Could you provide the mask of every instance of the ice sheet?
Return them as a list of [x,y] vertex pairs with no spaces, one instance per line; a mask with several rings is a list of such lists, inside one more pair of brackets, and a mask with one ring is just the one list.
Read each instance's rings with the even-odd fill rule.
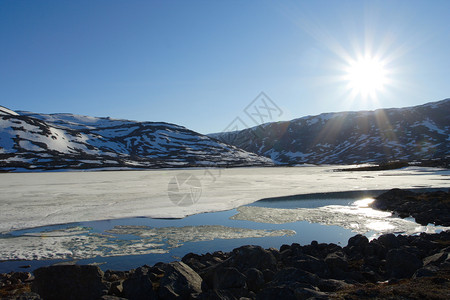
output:
[[[142,216],[162,218],[178,218],[197,213],[232,209],[264,198],[314,193],[347,191],[378,190],[396,188],[450,188],[450,171],[428,168],[408,168],[399,170],[368,172],[332,172],[337,166],[309,166],[303,167],[238,168],[228,169],[203,169],[132,171],[25,173],[10,173],[0,174],[0,232],[5,233],[14,230],[47,225]],[[192,199],[190,206],[178,206],[170,200],[168,190],[170,181],[181,174],[193,176],[200,185],[195,187],[195,195],[192,186],[184,185],[178,190],[172,190],[170,195],[179,194],[180,198]]]

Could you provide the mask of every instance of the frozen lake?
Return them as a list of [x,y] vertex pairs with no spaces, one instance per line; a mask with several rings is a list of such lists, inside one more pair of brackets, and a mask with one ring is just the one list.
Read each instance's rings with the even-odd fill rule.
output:
[[99,221],[81,222],[15,231],[0,238],[0,257],[4,260],[20,260],[0,262],[0,272],[7,272],[29,263],[33,268],[65,261],[76,261],[81,264],[98,263],[104,269],[126,270],[146,264],[152,265],[160,261],[169,262],[180,258],[189,252],[202,253],[220,250],[229,251],[244,244],[257,244],[266,248],[273,247],[278,248],[283,244],[299,243],[308,245],[313,239],[319,242],[334,243],[344,246],[349,238],[357,233],[363,234],[372,239],[384,233],[400,233],[413,234],[421,232],[433,233],[447,228],[431,226],[421,226],[412,220],[404,220],[394,217],[389,213],[374,210],[366,206],[372,199],[362,198],[350,193],[340,194],[308,195],[287,199],[276,199],[259,201],[239,208],[221,212],[213,212],[194,215],[181,219],[167,219],[133,218]]
[[[0,234],[14,230],[64,223],[138,217],[169,218],[179,218],[198,213],[228,210],[265,198],[317,193],[324,193],[346,191],[387,190],[393,188],[450,188],[450,171],[428,168],[409,168],[398,170],[367,172],[334,172],[335,166],[307,167],[242,168],[224,169],[125,171],[21,173],[0,173]],[[181,182],[177,193],[176,179],[182,179],[191,175],[184,185]],[[185,196],[184,200],[177,204]]]
[[[257,244],[267,248],[295,242],[305,244],[313,240],[346,244],[349,237],[357,233],[365,234],[370,238],[386,232],[433,232],[442,228],[420,226],[411,220],[403,220],[392,217],[389,213],[375,211],[367,207],[368,199],[363,198],[391,188],[450,188],[449,171],[425,168],[409,168],[398,170],[370,172],[333,172],[334,166],[322,167],[258,168],[218,169],[97,172],[21,173],[0,174],[0,202],[1,216],[0,260],[24,259],[32,262],[0,262],[0,273],[30,263],[34,267],[59,261],[75,259],[83,263],[106,263],[105,268],[126,269],[159,261],[170,261],[189,252],[227,251],[244,244]],[[300,195],[292,198],[256,201],[265,198],[289,196]],[[177,218],[192,215],[183,219],[152,219],[143,217]],[[337,193],[334,192],[357,191],[357,193]],[[335,193],[326,195],[313,193]]]

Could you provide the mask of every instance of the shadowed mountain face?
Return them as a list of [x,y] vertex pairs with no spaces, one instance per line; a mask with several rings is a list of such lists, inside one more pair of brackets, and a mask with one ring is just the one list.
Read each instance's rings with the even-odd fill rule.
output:
[[14,112],[0,106],[0,170],[5,171],[39,169],[80,169],[112,167],[117,168],[139,168],[233,166],[272,165],[271,160],[223,143],[177,125],[165,123],[147,122],[141,122],[81,116],[69,114],[37,114],[26,112]]
[[332,113],[327,113],[316,116],[309,116],[285,122],[268,123],[263,125],[240,131],[211,134],[210,136],[248,151],[271,158],[278,163],[293,164],[303,163],[326,164],[345,164],[371,162],[377,162],[389,160],[423,160],[441,158],[449,155],[450,149],[450,99],[414,107],[371,111]]

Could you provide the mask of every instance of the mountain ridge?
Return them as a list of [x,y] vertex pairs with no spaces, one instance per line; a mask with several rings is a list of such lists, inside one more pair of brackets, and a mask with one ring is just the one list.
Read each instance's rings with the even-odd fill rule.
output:
[[202,167],[226,167],[264,165],[273,165],[270,160],[213,139],[178,125],[162,122],[142,122],[117,119],[82,116],[70,114],[40,114],[22,111],[15,112],[5,108],[0,115],[0,170],[8,171],[79,169],[111,168],[116,169]]
[[344,164],[375,163],[397,160],[409,161],[448,158],[450,146],[450,98],[411,107],[382,109],[370,111],[331,112],[313,116],[307,116],[291,120],[268,123],[238,131],[203,135],[178,125],[164,122],[143,122],[105,117],[84,116],[67,113],[45,114],[22,111],[16,111],[0,106],[0,171],[21,171],[75,169],[117,169],[260,166],[308,164]]
[[316,116],[307,116],[291,120],[268,123],[238,131],[209,134],[210,136],[224,142],[272,159],[279,164],[301,164],[305,163],[320,164],[339,164],[372,163],[393,160],[425,160],[448,156],[450,147],[450,97],[443,100],[410,107],[381,109],[370,111],[356,111],[324,113]]

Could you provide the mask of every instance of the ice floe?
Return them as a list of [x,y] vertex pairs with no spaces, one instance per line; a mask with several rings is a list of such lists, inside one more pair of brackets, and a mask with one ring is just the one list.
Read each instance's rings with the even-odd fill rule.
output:
[[356,233],[365,234],[372,232],[376,235],[380,235],[386,233],[398,233],[413,234],[421,232],[433,233],[437,231],[450,229],[449,227],[437,226],[432,225],[422,226],[412,220],[395,217],[389,212],[380,211],[371,208],[367,205],[371,199],[364,199],[349,206],[337,205],[332,205],[315,208],[297,208],[291,209],[262,207],[252,206],[245,206],[237,208],[238,213],[230,218],[234,220],[243,220],[261,223],[280,224],[302,221],[307,221],[311,223],[318,223],[324,225],[333,225],[342,227],[351,230]]
[[[171,249],[182,246],[185,242],[192,242],[207,241],[217,239],[233,239],[295,235],[295,230],[270,230],[239,228],[216,225],[203,225],[201,226],[167,227],[129,226],[117,226],[103,233],[92,232],[89,228],[75,226],[68,228],[35,233],[29,233],[18,236],[9,236],[0,238],[0,260],[34,260],[57,259],[85,259],[99,256],[104,257],[131,255],[155,254],[168,253]],[[130,235],[132,238],[124,238],[123,235]]]

